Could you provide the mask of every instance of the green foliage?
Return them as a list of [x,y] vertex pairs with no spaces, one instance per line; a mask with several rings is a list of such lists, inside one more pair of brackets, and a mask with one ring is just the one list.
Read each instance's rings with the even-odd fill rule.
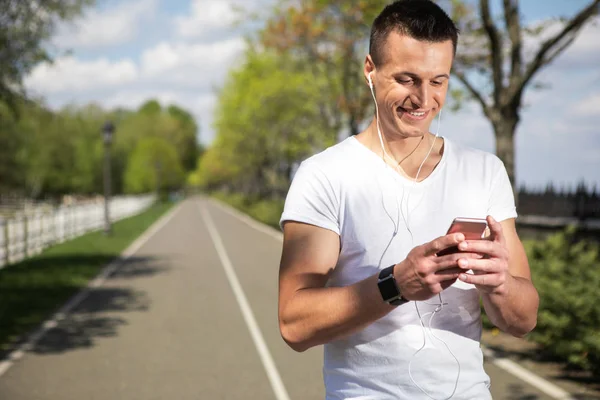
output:
[[220,200],[247,214],[256,220],[271,226],[279,230],[279,222],[284,206],[284,200],[280,199],[274,200],[252,200],[239,193],[227,193],[220,191],[213,191],[211,196]]
[[246,55],[246,61],[239,69],[232,72],[220,95],[215,118],[216,138],[212,145],[203,155],[197,172],[191,180],[209,188],[223,186],[253,198],[283,197],[288,190],[291,167],[297,162],[332,143],[335,136],[322,116],[318,105],[322,97],[323,81],[309,73],[295,69],[295,59],[278,57],[273,54],[249,51]]
[[[123,160],[126,156],[137,144],[142,138],[153,137],[162,138],[171,144],[176,150],[179,164],[187,171],[192,171],[196,166],[199,148],[197,141],[197,126],[193,117],[185,110],[176,106],[170,106],[165,109],[154,99],[143,104],[138,111],[127,116],[119,123],[118,131],[115,137],[115,146],[117,150],[117,156]],[[122,161],[123,168],[127,162]]]
[[283,212],[284,204],[284,200],[280,199],[275,200],[260,200],[252,204],[247,207],[247,213],[255,219],[273,227],[279,228],[279,221]]
[[389,2],[380,0],[308,0],[300,2],[293,0],[282,0],[272,9],[263,29],[259,33],[259,41],[265,48],[276,51],[280,55],[284,56],[292,54],[300,61],[301,68],[321,77],[324,82],[323,99],[320,110],[328,119],[331,127],[336,133],[343,129],[349,134],[359,134],[361,124],[371,117],[372,103],[371,95],[362,72],[363,63],[367,52],[371,23],[377,15]]
[[43,1],[23,0],[0,0],[0,8],[1,12],[0,25],[0,102],[5,102],[14,112],[23,94],[22,85],[22,79],[38,62],[51,60],[45,41],[49,39],[59,21],[71,19],[80,13],[85,6],[91,4],[93,0],[47,0]]
[[0,192],[13,192],[19,190],[23,177],[21,163],[18,152],[22,145],[23,140],[22,136],[17,134],[18,128],[18,124],[12,113],[6,105],[0,102]]
[[166,111],[168,115],[177,121],[178,125],[177,132],[179,132],[175,141],[175,145],[180,153],[180,157],[184,171],[192,171],[196,168],[199,155],[201,154],[202,148],[197,141],[198,131],[198,126],[193,116],[183,108],[171,104]]
[[153,99],[148,101],[141,105],[138,111],[138,114],[157,115],[159,115],[162,111],[162,107],[158,101]]
[[159,137],[148,137],[139,141],[128,161],[125,177],[125,190],[129,193],[142,193],[150,191],[154,191],[162,193],[166,190],[178,188],[183,184],[184,178],[184,172],[179,161],[177,152],[174,146],[164,139]]
[[552,235],[546,241],[530,241],[524,243],[527,251],[531,268],[533,281],[540,295],[540,305],[537,327],[528,337],[542,345],[546,351],[563,359],[574,366],[600,373],[600,300],[600,251],[598,245],[585,241],[576,241],[575,228],[569,228],[564,232]]
[[[170,149],[162,153],[159,160],[165,176],[160,187],[167,189],[181,184],[185,181],[183,164],[186,159],[191,171],[195,165],[198,157],[198,147],[196,143],[196,123],[187,111],[175,106],[164,109],[155,101],[148,102],[137,112],[120,109],[107,111],[93,104],[82,107],[68,106],[57,112],[53,112],[36,103],[20,101],[15,105],[17,112],[12,112],[9,106],[0,101],[0,193],[37,198],[58,198],[64,194],[74,194],[91,195],[103,192],[103,167],[105,150],[101,132],[103,124],[108,120],[114,121],[116,127],[111,148],[112,192],[116,194],[124,193],[125,175],[131,155],[144,139],[155,138],[165,142]],[[156,182],[150,184],[146,175],[155,176],[153,171],[142,175],[142,186],[156,188]]]

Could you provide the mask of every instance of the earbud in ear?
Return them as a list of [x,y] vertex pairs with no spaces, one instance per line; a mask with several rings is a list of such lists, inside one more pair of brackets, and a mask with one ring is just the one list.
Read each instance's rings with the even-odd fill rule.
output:
[[368,75],[368,80],[369,86],[372,90],[373,86],[372,80],[371,76],[372,72],[371,71]]

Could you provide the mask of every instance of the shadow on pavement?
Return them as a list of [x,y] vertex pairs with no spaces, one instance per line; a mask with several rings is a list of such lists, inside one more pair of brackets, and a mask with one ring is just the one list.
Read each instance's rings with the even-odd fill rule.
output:
[[510,384],[507,390],[508,395],[506,399],[509,400],[536,400],[540,398],[537,395],[533,394],[527,394],[525,385],[519,384]]
[[148,301],[144,293],[137,292],[127,289],[95,288],[77,309],[60,322],[57,327],[47,332],[45,336],[34,346],[31,352],[42,354],[51,354],[60,353],[74,349],[92,347],[96,338],[117,336],[119,327],[126,324],[126,320],[117,314],[134,311],[146,311],[149,307]]
[[[94,276],[98,269],[92,275],[75,272],[77,268],[85,269],[94,264],[106,265],[115,258],[102,255],[90,255],[73,257],[51,257],[51,260],[38,258],[37,263],[27,263],[27,269],[19,264],[12,272],[10,267],[0,272],[0,344],[5,343],[0,352],[0,360],[19,344],[23,342],[40,323],[48,318],[77,293],[82,284]],[[40,354],[59,353],[75,349],[94,346],[94,338],[116,336],[119,328],[127,322],[119,313],[147,311],[149,307],[149,301],[145,293],[127,288],[101,286],[90,289],[86,298],[54,328],[46,332],[43,338],[29,351]],[[153,257],[132,257],[121,263],[117,269],[107,280],[120,279],[138,279],[168,272],[169,268],[163,260]],[[20,335],[17,340],[14,335]]]

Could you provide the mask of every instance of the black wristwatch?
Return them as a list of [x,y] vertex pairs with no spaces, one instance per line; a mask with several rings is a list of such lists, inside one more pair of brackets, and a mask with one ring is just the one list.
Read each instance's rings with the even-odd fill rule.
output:
[[381,271],[378,278],[378,287],[381,294],[383,300],[389,304],[397,306],[408,302],[408,300],[403,297],[399,289],[394,276],[393,272],[395,265],[386,268]]

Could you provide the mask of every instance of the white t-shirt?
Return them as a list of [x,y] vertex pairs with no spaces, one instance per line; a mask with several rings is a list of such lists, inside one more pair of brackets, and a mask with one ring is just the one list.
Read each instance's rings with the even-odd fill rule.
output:
[[[483,218],[490,214],[498,221],[516,217],[513,193],[504,165],[495,155],[459,145],[445,138],[444,152],[440,162],[430,176],[418,183],[402,177],[353,136],[302,162],[295,176],[287,196],[280,223],[290,220],[311,224],[333,231],[340,236],[341,248],[338,262],[328,281],[328,286],[348,286],[378,273],[382,269],[402,261],[411,249],[445,234],[454,217]],[[483,356],[480,348],[481,326],[479,295],[474,286],[458,281],[442,292],[443,308],[430,320],[439,301],[437,296],[425,302],[410,302],[398,307],[387,315],[351,336],[328,343],[324,346],[324,378],[327,399],[394,399],[447,399],[456,390],[452,399],[490,399],[489,378],[483,368]]]

